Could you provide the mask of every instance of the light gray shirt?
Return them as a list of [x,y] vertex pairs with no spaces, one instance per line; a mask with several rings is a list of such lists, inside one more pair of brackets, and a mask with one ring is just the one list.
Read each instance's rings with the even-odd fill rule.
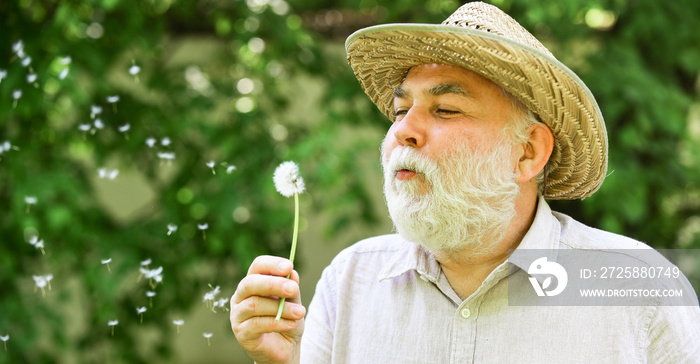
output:
[[[462,301],[451,287],[434,256],[419,246],[396,235],[387,235],[364,240],[341,252],[325,270],[309,308],[301,347],[302,363],[650,363],[700,363],[700,308],[696,306],[514,306],[508,304],[508,282],[519,275],[522,282],[527,282],[527,268],[507,261],[495,268],[473,295]],[[544,200],[540,198],[534,222],[517,249],[615,249],[648,248],[645,244],[628,238],[588,227],[563,214],[552,212]]]

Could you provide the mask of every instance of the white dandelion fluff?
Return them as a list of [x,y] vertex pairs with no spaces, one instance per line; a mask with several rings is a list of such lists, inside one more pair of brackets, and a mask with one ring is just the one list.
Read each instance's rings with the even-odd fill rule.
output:
[[119,101],[120,97],[118,95],[114,95],[112,96],[108,96],[106,99],[107,102],[110,103],[115,103]]
[[140,323],[143,323],[143,313],[144,313],[147,311],[146,307],[137,307],[136,310],[138,315],[140,315]]
[[27,75],[26,79],[28,83],[34,83],[37,79],[37,75],[33,73],[31,73]]
[[212,346],[210,344],[210,338],[213,337],[213,333],[209,333],[205,332],[203,333],[203,337],[207,339],[208,346]]
[[167,137],[165,137],[161,139],[161,145],[164,146],[169,146],[171,143],[171,139]]
[[90,117],[93,119],[98,115],[102,113],[102,107],[97,105],[92,105],[91,108],[91,112]]
[[8,335],[0,335],[0,340],[3,341],[5,350],[7,353],[7,342],[10,338],[10,336]]
[[2,80],[6,78],[7,76],[7,70],[3,69],[0,69],[0,82],[1,84]]
[[156,143],[156,139],[151,137],[148,137],[145,142],[149,148],[153,148],[153,147]]
[[148,266],[152,263],[152,259],[150,258],[149,258],[145,260],[140,262],[140,265],[143,266]]
[[184,325],[184,320],[179,319],[177,320],[173,320],[173,324],[176,325],[177,329],[177,335],[181,334],[180,333],[180,327]]
[[123,125],[118,127],[119,132],[123,132],[122,133],[126,132],[130,129],[130,125],[131,124],[127,123]]
[[59,79],[63,80],[64,79],[67,77],[69,70],[67,67],[63,69],[59,75]]
[[135,76],[136,75],[140,72],[141,68],[139,66],[135,65],[134,65],[129,68],[129,72],[130,74]]
[[106,265],[109,272],[111,273],[111,269],[109,264],[112,260],[112,258],[108,258],[108,259],[101,260],[101,264]]
[[26,67],[30,65],[32,60],[31,57],[27,56],[26,58],[22,59],[22,63],[21,61],[22,66]]
[[228,166],[226,170],[227,174],[229,174],[236,170],[237,168],[237,167],[233,165],[229,165],[231,166]]
[[297,164],[291,161],[286,161],[279,165],[276,169],[273,176],[273,180],[276,188],[279,193],[286,197],[290,197],[296,194],[300,194],[304,192],[305,188],[304,182],[299,172],[299,168]]
[[108,326],[111,327],[111,335],[114,336],[114,327],[120,322],[117,320],[109,320],[108,322]]
[[178,227],[177,225],[173,224],[168,224],[167,227],[168,230],[167,235],[169,236],[173,233],[177,231]]
[[91,125],[89,124],[79,124],[78,127],[78,129],[84,132],[86,132],[90,130],[91,129]]
[[62,58],[61,57],[60,62],[61,64],[66,65],[70,64],[72,62],[72,58],[69,56],[67,56]]
[[94,120],[93,125],[94,125],[96,129],[104,129],[104,124],[100,118]]
[[[29,213],[30,211],[31,206],[37,203],[37,198],[33,196],[26,196],[25,199],[25,203],[27,204],[26,209],[26,213]],[[2,150],[1,148],[0,151]]]

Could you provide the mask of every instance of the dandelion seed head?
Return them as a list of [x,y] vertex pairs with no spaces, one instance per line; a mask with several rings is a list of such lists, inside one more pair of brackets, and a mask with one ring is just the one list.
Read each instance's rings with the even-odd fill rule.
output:
[[136,310],[137,310],[137,314],[139,314],[143,313],[147,311],[147,308],[145,307],[137,307]]
[[91,129],[91,125],[89,124],[79,124],[78,127],[79,130],[86,132],[90,130]]
[[66,65],[70,64],[72,62],[72,58],[69,56],[67,56],[62,58],[61,57],[60,62],[61,64]]
[[12,96],[14,100],[17,100],[22,97],[22,91],[18,89],[12,92]]
[[290,197],[294,195],[303,193],[305,189],[304,181],[300,175],[298,165],[291,161],[287,161],[280,164],[276,169],[273,176],[273,180],[276,188],[279,193],[286,197]]
[[206,166],[210,168],[213,168],[215,166],[215,162],[213,161],[208,161],[210,162],[206,162]]
[[150,297],[154,297],[156,296],[156,292],[152,291],[147,291],[146,294],[146,296],[150,298]]
[[0,81],[1,83],[3,79],[7,77],[7,70],[1,69],[0,70]]
[[208,223],[203,223],[205,224],[199,224],[197,225],[199,230],[204,230],[208,229]]
[[59,75],[59,79],[63,80],[64,79],[67,77],[69,70],[67,67],[63,69]]
[[117,320],[109,320],[108,322],[108,326],[114,326],[118,325],[119,321]]
[[101,114],[102,112],[102,107],[98,105],[92,105],[91,108],[91,118],[95,118],[95,116]]
[[112,260],[112,258],[108,258],[108,259],[101,260],[101,264],[107,264],[111,262]]
[[17,53],[19,56],[19,52],[23,51],[24,47],[23,41],[21,40],[19,40],[14,43],[13,42],[12,48],[13,52]]
[[203,335],[204,338],[211,338],[213,335],[213,333],[210,333],[204,332]]
[[31,244],[35,246],[35,248],[40,249],[44,248],[44,243],[43,239],[41,240],[39,240],[33,244]]
[[25,198],[25,202],[28,204],[32,205],[37,203],[37,198],[33,196],[26,196]]
[[222,307],[222,308],[229,302],[228,298],[222,298],[215,302],[214,303],[214,307]]
[[33,275],[33,277],[32,277],[35,283],[38,288],[43,288],[47,286],[48,282],[45,277],[46,276],[39,276]]
[[129,130],[130,128],[130,124],[128,123],[124,125],[118,127],[119,132],[125,132]]
[[32,83],[36,81],[37,79],[37,75],[33,73],[29,73],[26,78],[28,83]]
[[94,120],[93,125],[96,127],[94,128],[100,129],[100,130],[104,128],[104,124],[100,118]]
[[165,137],[161,139],[161,145],[164,146],[169,146],[171,143],[171,139],[167,137]]
[[118,95],[114,95],[112,96],[108,96],[106,99],[107,102],[110,103],[115,103],[119,101],[120,97]]
[[139,66],[135,65],[134,65],[129,68],[129,73],[132,75],[136,75],[140,72],[141,68]]
[[184,320],[178,319],[180,320],[173,320],[173,324],[177,326],[181,326],[184,325]]
[[232,165],[231,165],[227,167],[226,172],[229,174],[236,170],[237,168],[236,166]]
[[155,145],[157,139],[150,137],[146,139],[146,143],[150,149],[151,148]]
[[31,57],[27,56],[27,57],[22,59],[22,63],[21,61],[22,66],[26,67],[30,65],[31,63]]
[[7,342],[10,338],[10,336],[8,335],[0,335],[0,340],[4,342]]
[[147,266],[151,264],[153,259],[149,258],[145,260],[140,262],[140,265],[143,266]]

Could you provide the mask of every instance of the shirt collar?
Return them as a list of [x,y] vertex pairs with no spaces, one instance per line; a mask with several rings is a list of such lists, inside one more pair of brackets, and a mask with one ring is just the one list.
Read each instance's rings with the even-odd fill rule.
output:
[[[438,281],[441,271],[440,265],[434,255],[419,245],[399,237],[405,244],[386,264],[379,273],[379,280],[391,279],[401,276],[409,271],[414,270],[424,278],[434,283]],[[546,250],[552,255],[559,247],[559,239],[561,227],[559,221],[554,217],[550,208],[541,195],[538,199],[535,217],[532,224],[516,250],[535,249]],[[527,272],[531,260],[518,260],[517,255],[508,261],[515,266]],[[550,257],[551,261],[556,261],[556,255]]]
[[434,283],[437,282],[441,272],[440,266],[436,258],[427,250],[418,244],[406,240],[399,236],[399,239],[403,240],[404,245],[388,262],[379,273],[379,280],[391,279],[401,276],[409,271],[414,270],[420,274],[424,278]]

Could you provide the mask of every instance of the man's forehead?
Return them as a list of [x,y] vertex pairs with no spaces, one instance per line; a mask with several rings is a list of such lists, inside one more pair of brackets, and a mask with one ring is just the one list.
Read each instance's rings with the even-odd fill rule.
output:
[[409,83],[417,77],[428,76],[434,84],[425,85],[423,91],[435,96],[447,94],[455,94],[466,97],[473,96],[473,92],[478,92],[478,88],[499,88],[493,82],[477,73],[462,67],[449,65],[437,64],[422,64],[410,68],[403,74],[405,75],[400,84],[393,89],[395,98],[401,98],[410,96],[410,91],[406,84]]

